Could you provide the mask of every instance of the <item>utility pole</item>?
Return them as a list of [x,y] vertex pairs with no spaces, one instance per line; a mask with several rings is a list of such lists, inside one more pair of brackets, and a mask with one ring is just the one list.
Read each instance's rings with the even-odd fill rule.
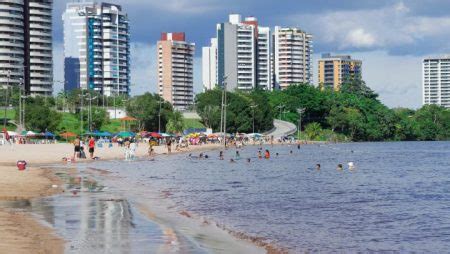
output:
[[285,105],[281,104],[278,106],[276,107],[279,108],[280,112],[279,116],[280,118],[278,119],[282,120],[282,109],[284,106]]
[[84,134],[83,133],[83,110],[82,112],[83,108],[83,99],[84,97],[83,88],[81,88],[81,93],[80,100],[81,98],[80,109],[80,135]]
[[6,122],[7,116],[6,118],[7,112],[7,108],[9,104],[9,88],[10,76],[11,72],[12,71],[8,70],[7,79],[7,84],[5,94],[5,99],[4,116],[4,124],[3,128],[6,129]]
[[298,140],[300,141],[301,125],[302,115],[305,111],[307,109],[303,108],[298,108],[297,111],[299,115],[298,126]]
[[222,103],[223,111],[223,132],[224,148],[228,147],[227,146],[226,139],[226,129],[227,123],[226,125],[227,109],[227,77],[224,77],[223,84],[223,105]]
[[255,108],[259,105],[252,105],[251,107],[253,111],[253,133],[255,133]]
[[158,133],[161,133],[161,111],[162,101],[160,96],[160,99],[158,103],[159,103],[159,107],[158,120]]

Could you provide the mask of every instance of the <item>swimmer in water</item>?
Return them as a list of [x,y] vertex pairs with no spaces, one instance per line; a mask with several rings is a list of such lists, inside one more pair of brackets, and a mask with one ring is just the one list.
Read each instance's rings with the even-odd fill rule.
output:
[[261,159],[262,159],[262,153],[260,149],[258,152],[258,158]]
[[247,158],[247,163],[250,163],[251,161],[251,159],[249,158]]
[[297,146],[298,151],[299,150],[300,150],[301,147],[299,143]]
[[202,159],[203,157],[203,153],[200,153],[199,155],[199,159]]
[[230,163],[235,163],[235,160],[231,158],[230,161]]
[[265,154],[265,159],[270,159],[270,154],[269,150],[266,149]]
[[354,163],[353,162],[349,162],[348,164],[349,170],[354,170],[355,168]]
[[294,151],[290,150],[290,154],[293,154],[293,152]]
[[338,164],[337,169],[338,170],[342,171],[343,169],[343,165],[342,164]]
[[321,165],[320,164],[316,164],[316,170],[320,170],[321,169]]
[[219,159],[222,160],[224,160],[223,151],[220,151],[219,155]]
[[278,151],[276,154],[276,157],[280,156],[279,155]]
[[209,158],[209,156],[205,154],[204,158],[207,159]]
[[235,156],[235,157],[237,160],[240,159],[240,155],[239,151],[236,151]]

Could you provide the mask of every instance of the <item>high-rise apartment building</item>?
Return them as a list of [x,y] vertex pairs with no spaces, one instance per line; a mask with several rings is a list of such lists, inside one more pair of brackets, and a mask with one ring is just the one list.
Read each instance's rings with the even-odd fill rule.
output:
[[450,108],[450,56],[444,56],[446,57],[432,58],[427,58],[423,60],[423,75],[422,79],[423,85],[423,104],[434,104]]
[[26,94],[34,96],[37,95],[51,95],[53,90],[52,32],[52,0],[2,0],[0,3],[0,83],[15,86],[22,86]]
[[184,110],[193,104],[194,95],[193,92],[193,60],[195,48],[195,44],[186,42],[185,33],[162,33],[160,41],[157,42],[158,56],[158,77],[159,95],[172,104],[177,110]]
[[203,48],[203,68],[203,81],[205,89],[211,89],[216,85],[223,86],[226,81],[227,89],[232,90],[236,89],[249,91],[256,88],[271,89],[270,46],[270,29],[266,27],[260,27],[256,18],[252,17],[248,17],[243,20],[241,16],[237,14],[230,14],[228,22],[217,24],[216,29],[216,38],[212,39],[211,46]]
[[203,82],[204,90],[210,90],[215,88],[218,83],[217,80],[217,38],[213,38],[212,40],[211,38],[211,45],[207,47],[203,47],[202,50],[202,78]]
[[297,28],[283,28],[276,25],[273,37],[274,76],[274,86],[281,89],[284,89],[293,84],[306,83],[312,83],[312,69],[311,60],[313,51],[312,42],[312,35],[309,34]]
[[130,43],[129,22],[127,14],[122,10],[121,6],[115,4],[87,2],[77,2],[75,3],[68,3],[65,11],[62,17],[64,24],[64,50],[65,60],[64,64],[65,90],[70,90],[78,88],[94,90],[108,96],[119,94],[129,94],[130,90]]
[[322,89],[329,88],[339,91],[341,86],[345,81],[350,80],[354,78],[360,78],[362,74],[362,61],[353,59],[349,55],[339,56],[340,55],[333,56],[330,54],[323,54],[321,59],[319,59],[318,64],[318,81],[319,85]]

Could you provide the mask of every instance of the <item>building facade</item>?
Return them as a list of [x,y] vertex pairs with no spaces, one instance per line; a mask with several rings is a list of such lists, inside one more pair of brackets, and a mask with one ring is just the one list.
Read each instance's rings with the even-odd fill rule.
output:
[[2,0],[0,3],[0,83],[12,86],[21,86],[24,90],[26,94],[34,96],[39,95],[48,96],[52,94],[53,90],[53,71],[52,48],[52,0]]
[[210,46],[202,48],[202,78],[204,89],[205,90],[210,90],[215,88],[218,83],[217,78],[217,38],[212,38]]
[[444,56],[446,57],[434,58],[428,58],[423,60],[423,73],[422,77],[423,91],[423,105],[434,104],[442,106],[450,109],[450,56]]
[[65,88],[66,91],[78,88],[94,90],[99,92],[104,95],[108,96],[120,94],[129,94],[130,90],[130,33],[129,22],[127,14],[123,12],[121,6],[107,3],[81,2],[76,3],[68,3],[65,11],[62,17],[64,24],[64,53],[65,57],[64,66]]
[[297,28],[283,28],[276,25],[273,37],[274,77],[274,86],[281,89],[284,89],[293,84],[306,83],[312,84],[312,66],[311,64],[313,51],[312,40],[312,35],[309,34]]
[[186,110],[189,106],[193,104],[194,97],[193,86],[193,61],[195,49],[195,44],[186,42],[185,33],[162,33],[160,41],[157,42],[158,60],[158,65],[157,69],[158,73],[158,79],[159,95],[172,104],[177,110]]
[[271,88],[270,47],[271,42],[270,29],[267,27],[260,27],[256,18],[252,17],[247,17],[243,20],[240,14],[231,14],[228,21],[216,25],[216,38],[211,39],[211,46],[203,49],[202,63],[203,77],[203,82],[205,89],[212,89],[217,85],[222,87],[226,84],[228,90],[232,90],[236,89],[248,91],[259,88],[270,90]]
[[333,56],[330,54],[323,54],[321,59],[319,59],[318,64],[318,80],[319,86],[323,89],[327,88],[339,91],[341,86],[345,81],[350,80],[354,78],[361,78],[362,74],[362,61],[353,59],[348,55],[341,56],[339,55]]

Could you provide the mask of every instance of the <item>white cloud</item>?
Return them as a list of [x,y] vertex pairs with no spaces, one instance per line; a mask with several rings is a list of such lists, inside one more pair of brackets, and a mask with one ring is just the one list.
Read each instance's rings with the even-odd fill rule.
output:
[[445,31],[450,30],[450,16],[437,17],[427,16],[418,16],[413,14],[405,3],[401,2],[400,3],[377,9],[331,11],[319,14],[300,14],[289,17],[290,22],[305,28],[315,36],[315,40],[342,50],[349,49],[361,49],[365,50],[382,49],[388,49],[394,47],[402,47],[417,43],[420,39],[446,36],[447,42],[450,37]]

